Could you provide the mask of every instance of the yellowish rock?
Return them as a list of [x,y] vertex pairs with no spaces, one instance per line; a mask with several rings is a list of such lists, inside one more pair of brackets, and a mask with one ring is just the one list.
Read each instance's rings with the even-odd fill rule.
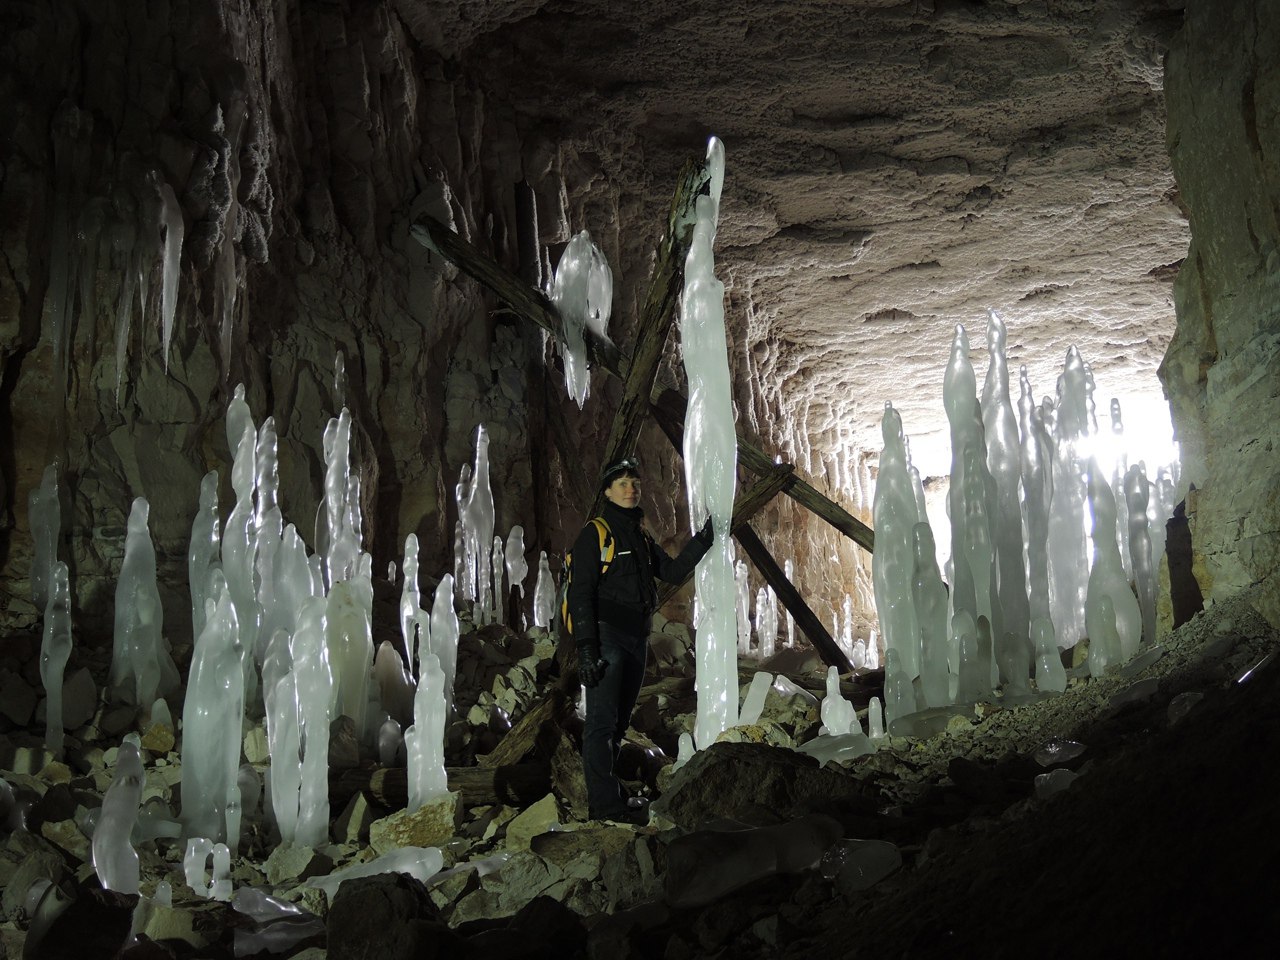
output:
[[418,811],[402,810],[375,821],[369,827],[370,846],[380,855],[404,846],[441,847],[454,838],[461,824],[463,809],[460,792],[450,792],[424,804]]

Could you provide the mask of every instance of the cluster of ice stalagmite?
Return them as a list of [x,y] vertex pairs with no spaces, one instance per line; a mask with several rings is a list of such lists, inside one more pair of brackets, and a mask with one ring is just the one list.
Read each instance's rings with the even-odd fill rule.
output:
[[585,330],[590,329],[602,338],[606,338],[612,298],[612,274],[604,255],[592,241],[588,232],[584,229],[571,239],[560,259],[551,283],[549,296],[563,322],[563,340],[561,347],[564,364],[566,387],[570,397],[581,407],[589,394],[590,384],[586,353]]
[[[897,413],[887,405],[883,423],[884,445],[874,499],[876,542],[873,570],[877,607],[886,647],[885,707],[890,724],[919,710],[985,698],[1002,682],[1006,696],[1026,696],[1033,676],[1040,691],[1061,691],[1067,682],[1058,651],[1088,637],[1090,671],[1095,675],[1132,657],[1141,643],[1154,640],[1154,532],[1169,516],[1141,464],[1115,472],[1110,479],[1093,456],[1092,376],[1077,349],[1069,349],[1055,400],[1034,401],[1025,367],[1020,371],[1020,395],[1016,417],[1009,392],[1005,323],[992,311],[987,332],[989,367],[979,399],[964,327],[957,327],[942,387],[953,453],[948,506],[951,524],[949,590],[937,563],[936,545]],[[1123,503],[1130,567],[1137,592],[1130,585],[1119,541],[1117,486]],[[1112,432],[1122,432],[1118,402],[1112,404]]]
[[680,331],[683,360],[689,386],[683,450],[690,519],[694,531],[711,517],[716,541],[697,566],[695,608],[697,709],[694,738],[700,749],[709,746],[721,732],[737,722],[736,588],[729,536],[736,480],[737,445],[730,386],[724,318],[724,285],[715,278],[713,250],[724,174],[724,148],[714,136],[708,144],[706,165],[710,175],[710,192],[697,198],[697,219],[685,265]]

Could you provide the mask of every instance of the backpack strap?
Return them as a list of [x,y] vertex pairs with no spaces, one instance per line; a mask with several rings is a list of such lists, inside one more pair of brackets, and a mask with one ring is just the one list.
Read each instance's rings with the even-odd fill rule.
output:
[[601,575],[607,572],[615,555],[616,547],[616,542],[613,537],[611,530],[606,520],[602,517],[595,517],[590,521],[596,528],[599,543],[600,555],[600,571]]

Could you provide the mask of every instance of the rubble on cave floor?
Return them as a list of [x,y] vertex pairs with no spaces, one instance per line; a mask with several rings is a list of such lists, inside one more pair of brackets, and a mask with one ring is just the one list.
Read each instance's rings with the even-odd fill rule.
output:
[[[107,665],[80,654],[67,673],[72,713],[64,761],[52,761],[42,749],[37,641],[12,637],[0,667],[0,773],[11,795],[0,852],[0,956],[114,956],[179,957],[358,957],[357,945],[377,940],[383,957],[427,955],[426,944],[465,956],[701,956],[728,948],[735,957],[774,956],[829,929],[832,912],[874,909],[1016,822],[1101,786],[1091,773],[1158,733],[1197,723],[1197,714],[1231,692],[1239,676],[1274,674],[1277,635],[1243,600],[1215,606],[1162,641],[1158,653],[1098,681],[1077,676],[1063,695],[1009,707],[993,702],[950,717],[941,733],[925,739],[885,738],[874,753],[848,762],[822,764],[792,749],[818,735],[824,671],[814,657],[788,652],[793,695],[771,692],[759,724],[735,728],[678,770],[671,769],[679,735],[692,728],[695,699],[688,632],[674,625],[661,629],[621,766],[632,787],[654,799],[648,827],[587,821],[577,751],[580,723],[559,687],[555,645],[540,631],[521,635],[496,624],[464,633],[457,676],[457,718],[448,732],[446,757],[456,800],[406,813],[403,776],[365,761],[348,725],[334,723],[331,750],[331,842],[318,848],[275,846],[260,812],[249,816],[230,877],[238,896],[225,903],[198,896],[185,882],[182,841],[164,834],[179,808],[181,735],[126,708],[98,703],[97,687]],[[101,890],[90,862],[90,837],[122,735],[138,732],[146,761],[142,819],[151,838],[136,843],[142,862],[141,898]],[[330,896],[316,879],[406,846],[439,847],[446,867],[425,885],[399,873],[348,881]],[[884,874],[868,887],[844,859],[854,847],[821,857],[839,839],[871,842]],[[268,763],[260,721],[245,724],[244,757],[261,771]],[[861,708],[877,690],[875,676],[844,681],[843,691]],[[740,677],[744,696],[753,670]]]

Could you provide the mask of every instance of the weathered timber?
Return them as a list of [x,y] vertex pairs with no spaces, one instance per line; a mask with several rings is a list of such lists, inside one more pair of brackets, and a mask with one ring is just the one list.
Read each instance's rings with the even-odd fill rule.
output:
[[852,671],[852,666],[844,652],[835,642],[821,622],[808,606],[749,524],[739,529],[735,534],[740,544],[774,591],[781,603],[791,614],[797,625],[809,639],[826,664],[836,666],[842,674]]
[[[461,791],[463,805],[470,806],[499,803],[515,806],[526,806],[545,796],[550,789],[551,781],[549,765],[542,762],[529,762],[512,765],[495,767],[446,767],[449,790]],[[364,791],[380,806],[393,811],[407,806],[407,770],[403,768],[348,768],[329,772],[329,796],[331,807],[341,809],[357,792]]]
[[[827,498],[798,475],[784,492],[794,500],[814,513],[869,552],[874,550],[874,532],[860,520]],[[676,423],[683,423],[688,400],[676,390],[668,387],[657,391],[652,400],[655,412],[661,410]],[[765,476],[776,467],[774,460],[739,436],[738,453],[740,464],[758,476]]]
[[[696,198],[707,191],[710,176],[705,166],[689,159],[682,170],[669,214],[667,226],[658,248],[656,265],[639,318],[634,350],[627,366],[623,394],[612,424],[602,463],[607,465],[632,452],[644,420],[649,412],[649,401],[681,291],[684,265],[691,243],[696,217]],[[601,507],[602,493],[598,493],[590,515],[597,513]]]
[[[424,214],[411,227],[411,234],[426,246],[452,262],[505,301],[512,310],[559,337],[562,325],[558,314],[545,296],[521,283],[519,279],[486,257],[442,223]],[[826,497],[798,475],[795,482],[786,488],[785,493],[868,551],[874,551],[874,534],[870,528]],[[584,333],[589,350],[599,366],[620,379],[625,379],[631,361],[616,346],[587,329]],[[773,459],[738,434],[739,461],[757,476],[774,467]],[[677,391],[667,386],[656,386],[650,397],[651,407],[667,406],[683,421],[687,400]]]
[[477,762],[481,767],[488,768],[513,765],[521,761],[535,746],[542,727],[548,723],[559,723],[572,709],[572,703],[560,689],[552,688],[517,721],[490,753],[477,758]]
[[[793,467],[787,463],[779,466],[759,480],[744,494],[736,499],[731,520],[731,533],[735,534],[740,527],[747,523],[789,483],[795,480]],[[665,583],[658,592],[658,603],[660,607],[690,579],[689,575],[679,583]]]

